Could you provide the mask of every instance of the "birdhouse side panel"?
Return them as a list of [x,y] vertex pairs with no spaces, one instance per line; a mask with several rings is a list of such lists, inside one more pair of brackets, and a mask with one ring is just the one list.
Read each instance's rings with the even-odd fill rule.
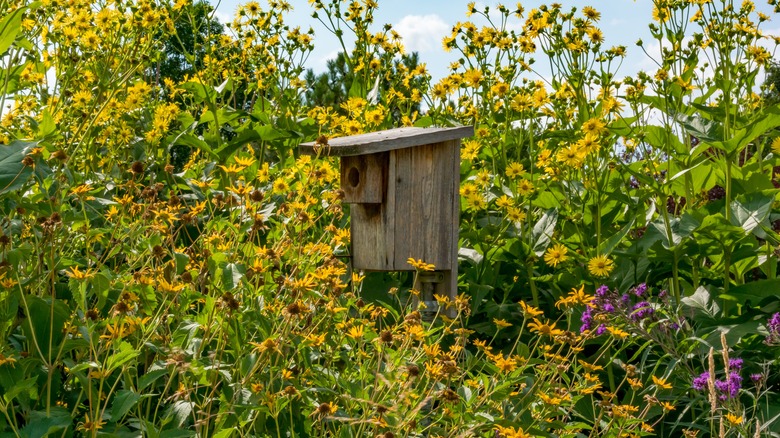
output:
[[388,192],[394,191],[394,211],[388,213],[395,217],[395,240],[394,265],[397,270],[413,269],[406,261],[410,257],[434,264],[437,269],[450,269],[457,261],[456,257],[457,234],[458,230],[456,206],[459,199],[457,195],[459,176],[457,169],[459,165],[459,140],[444,142],[393,151],[391,153],[390,178]]

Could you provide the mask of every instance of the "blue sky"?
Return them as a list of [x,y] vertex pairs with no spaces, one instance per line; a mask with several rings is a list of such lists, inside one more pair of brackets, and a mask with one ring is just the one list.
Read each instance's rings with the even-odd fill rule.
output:
[[[457,59],[457,54],[444,52],[441,43],[442,37],[450,33],[452,26],[458,21],[466,21],[466,0],[378,0],[379,8],[375,17],[375,29],[379,30],[383,24],[389,23],[403,36],[407,51],[419,51],[421,60],[426,63],[435,80],[444,76],[448,65]],[[618,77],[633,74],[640,70],[654,70],[652,62],[635,43],[640,37],[645,43],[645,49],[652,53],[660,53],[658,43],[652,44],[647,26],[650,20],[652,7],[652,0],[557,0],[566,7],[575,6],[580,9],[584,6],[593,6],[602,13],[600,25],[605,37],[605,46],[624,45],[628,48],[628,55],[617,73]],[[337,41],[317,20],[311,17],[312,9],[307,0],[288,0],[294,9],[287,17],[288,24],[306,29],[312,27],[316,33],[315,50],[309,59],[308,66],[319,72],[325,70],[326,60],[333,57],[339,50]],[[217,9],[218,17],[224,21],[232,17],[243,0],[210,0]],[[764,0],[756,0],[757,9],[772,17],[772,21],[763,25],[762,30],[767,33],[780,34],[780,14],[774,14]],[[521,1],[526,11],[551,1]],[[494,6],[499,2],[483,1],[477,3],[477,7]],[[504,1],[506,7],[514,7],[516,1]],[[268,7],[264,0],[258,0],[262,7]],[[519,25],[521,21],[517,18],[515,23]]]

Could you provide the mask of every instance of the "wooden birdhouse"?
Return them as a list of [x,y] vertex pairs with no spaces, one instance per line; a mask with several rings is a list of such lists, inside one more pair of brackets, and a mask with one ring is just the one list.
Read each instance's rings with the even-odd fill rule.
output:
[[341,173],[341,187],[344,193],[344,202],[351,204],[352,265],[355,270],[376,271],[401,271],[414,269],[407,261],[412,258],[435,265],[435,272],[419,277],[435,293],[454,298],[457,294],[457,268],[458,258],[460,138],[473,136],[473,126],[448,128],[424,128],[408,127],[333,139],[326,141],[300,144],[300,152],[305,154],[340,157]]

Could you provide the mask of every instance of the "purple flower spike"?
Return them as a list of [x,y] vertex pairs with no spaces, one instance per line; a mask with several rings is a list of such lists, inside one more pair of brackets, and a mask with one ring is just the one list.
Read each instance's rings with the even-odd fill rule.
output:
[[647,285],[646,283],[642,283],[636,287],[634,291],[635,295],[639,297],[643,296],[647,290]]
[[601,324],[596,330],[596,334],[599,335],[601,335],[605,333],[606,331],[606,326],[605,324]]

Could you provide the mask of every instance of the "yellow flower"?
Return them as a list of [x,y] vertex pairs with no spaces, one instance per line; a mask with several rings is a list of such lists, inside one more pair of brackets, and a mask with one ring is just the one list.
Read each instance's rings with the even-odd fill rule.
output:
[[776,155],[780,155],[780,137],[777,137],[772,141],[771,146],[772,152]]
[[615,337],[619,339],[623,339],[629,336],[629,333],[626,332],[618,328],[612,327],[607,327],[607,330]]
[[431,271],[435,270],[435,265],[426,263],[421,260],[414,260],[416,259],[410,257],[407,261],[407,263],[411,265],[414,269],[421,271]]
[[534,318],[538,316],[543,314],[543,311],[535,307],[531,306],[527,304],[523,301],[520,301],[519,304],[524,314],[529,317]]
[[11,357],[7,357],[0,353],[0,366],[2,366],[6,364],[8,364],[12,367],[14,367],[14,363],[16,362],[15,358]]
[[522,428],[518,427],[516,430],[514,427],[509,427],[495,426],[495,429],[501,437],[506,438],[531,438],[530,434],[524,432]]
[[656,386],[663,389],[671,389],[672,385],[667,383],[665,379],[659,378],[655,376],[652,376],[652,379]]
[[595,276],[600,277],[604,277],[608,276],[614,268],[613,262],[605,255],[600,255],[589,260],[588,267],[590,273]]
[[495,364],[502,372],[507,373],[511,372],[515,370],[517,366],[516,360],[510,357],[505,358],[501,355],[498,355],[492,359],[494,359]]
[[540,322],[538,319],[534,318],[533,322],[528,324],[528,326],[532,332],[553,337],[556,336],[564,334],[563,330],[557,329],[554,323],[550,324]]
[[733,425],[738,425],[742,423],[743,421],[743,417],[729,413],[725,415],[725,417],[730,424]]
[[524,173],[524,168],[522,164],[517,162],[513,162],[508,165],[506,169],[506,173],[507,177],[514,179]]
[[527,196],[533,193],[535,189],[533,183],[527,179],[522,179],[517,186],[517,192],[523,196]]
[[548,248],[546,252],[544,257],[544,261],[549,265],[556,267],[560,263],[565,262],[568,258],[567,256],[568,250],[563,244],[557,244],[553,246]]
[[85,272],[80,271],[79,266],[73,266],[70,271],[66,271],[66,275],[71,278],[78,280],[83,280],[91,278],[94,276],[94,272],[90,272],[89,268]]
[[665,401],[660,403],[661,407],[666,411],[670,411],[675,410],[675,408],[673,404]]
[[348,330],[347,335],[349,337],[355,340],[357,340],[363,338],[364,334],[364,329],[362,325],[357,325],[359,326],[354,326]]
[[512,325],[512,324],[503,319],[500,319],[494,318],[493,321],[499,328],[504,328],[513,326]]
[[572,306],[577,304],[588,305],[594,298],[593,296],[586,294],[584,290],[585,286],[583,285],[578,289],[573,287],[568,296],[559,300],[556,304],[557,309],[563,306]]

